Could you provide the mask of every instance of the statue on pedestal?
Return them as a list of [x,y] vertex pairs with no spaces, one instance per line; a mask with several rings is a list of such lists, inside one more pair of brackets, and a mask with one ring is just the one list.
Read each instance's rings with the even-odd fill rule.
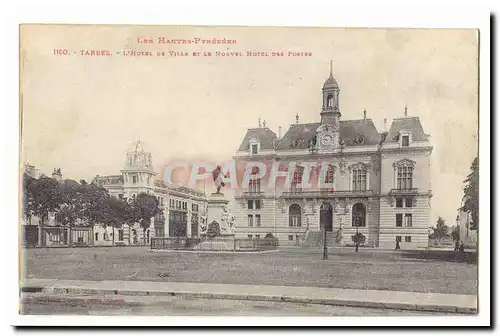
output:
[[227,178],[228,176],[223,174],[222,171],[222,169],[220,165],[218,165],[212,172],[212,174],[217,191],[216,194],[223,194],[220,192],[221,188],[225,186],[225,183],[223,182],[223,178]]

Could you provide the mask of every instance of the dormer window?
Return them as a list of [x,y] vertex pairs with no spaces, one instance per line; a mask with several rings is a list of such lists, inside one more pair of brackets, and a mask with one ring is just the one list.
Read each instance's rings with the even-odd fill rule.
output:
[[399,142],[401,147],[409,147],[412,140],[412,136],[410,131],[408,130],[401,130],[399,133]]
[[251,147],[251,153],[254,154],[258,154],[258,144],[252,144]]
[[408,147],[409,145],[409,135],[403,135],[402,137],[402,141],[401,145],[404,147]]

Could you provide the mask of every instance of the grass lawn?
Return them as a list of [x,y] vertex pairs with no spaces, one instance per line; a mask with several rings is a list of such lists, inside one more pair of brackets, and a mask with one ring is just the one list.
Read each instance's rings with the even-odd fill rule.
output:
[[31,278],[95,280],[165,281],[306,286],[312,286],[346,288],[465,294],[477,294],[477,263],[471,258],[467,261],[456,260],[455,254],[444,251],[418,251],[420,252],[363,250],[357,253],[352,250],[337,250],[329,252],[329,260],[323,261],[321,250],[286,249],[275,252],[256,254],[220,254],[177,252],[152,252],[146,247],[118,247],[112,248],[95,247],[91,248],[42,248],[24,249],[22,254],[23,276]]

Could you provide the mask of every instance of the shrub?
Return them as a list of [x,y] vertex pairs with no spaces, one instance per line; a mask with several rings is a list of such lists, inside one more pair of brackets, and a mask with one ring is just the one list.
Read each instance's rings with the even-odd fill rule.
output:
[[358,233],[352,236],[351,237],[354,244],[363,245],[364,245],[366,238],[363,234],[358,232]]
[[279,246],[279,242],[277,238],[272,235],[272,233],[267,233],[264,238],[263,244],[261,245],[266,246],[270,246],[275,247]]
[[214,237],[220,235],[220,225],[214,220],[209,224],[207,229],[207,233],[206,233],[208,237]]

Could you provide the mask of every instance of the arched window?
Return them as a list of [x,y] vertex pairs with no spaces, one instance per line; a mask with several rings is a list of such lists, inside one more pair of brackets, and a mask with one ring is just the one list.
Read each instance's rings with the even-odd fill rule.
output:
[[292,227],[300,227],[301,225],[301,210],[300,206],[296,204],[292,204],[289,208],[289,226]]
[[366,225],[366,208],[364,204],[360,203],[357,203],[353,205],[352,212],[352,226],[355,227],[365,227]]
[[328,95],[327,98],[327,107],[329,108],[333,107],[333,95]]

